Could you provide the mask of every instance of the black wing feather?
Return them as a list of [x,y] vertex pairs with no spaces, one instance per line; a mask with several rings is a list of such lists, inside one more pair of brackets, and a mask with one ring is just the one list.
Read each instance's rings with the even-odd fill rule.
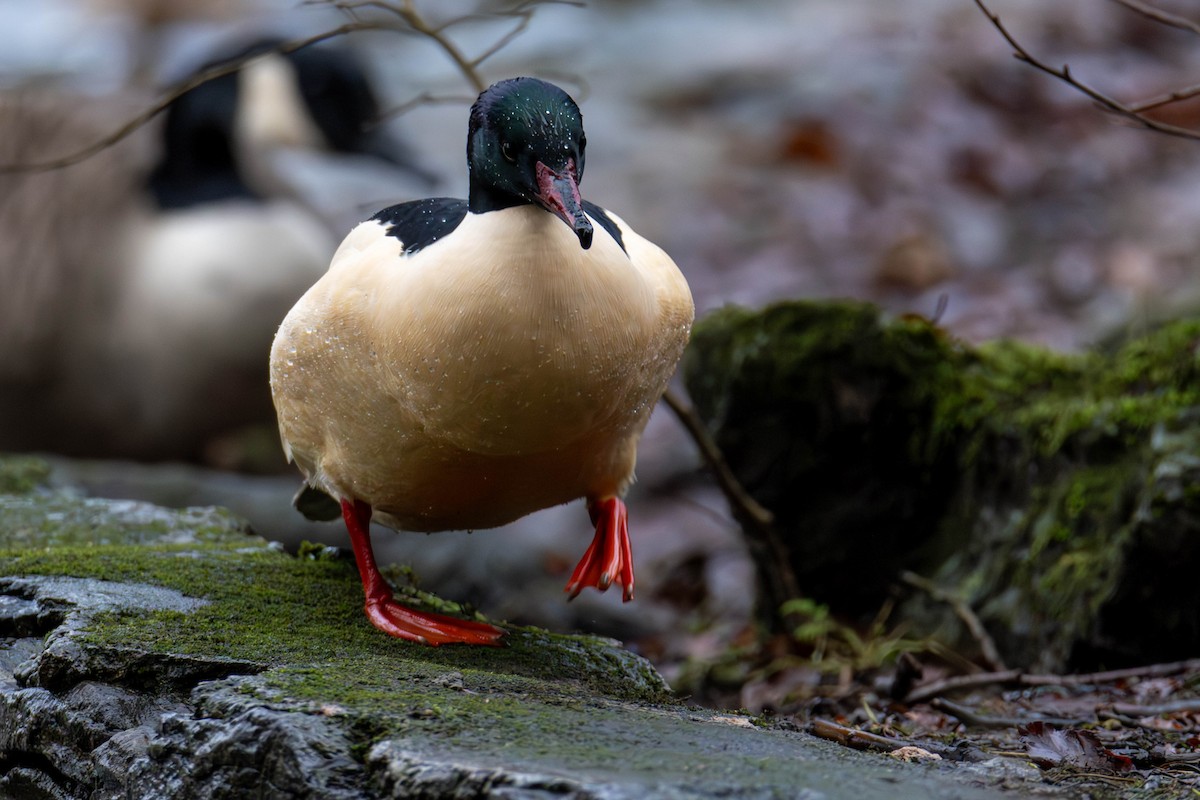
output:
[[441,197],[406,202],[383,209],[371,218],[388,226],[387,234],[402,241],[404,255],[412,255],[453,232],[466,216],[468,209],[467,200]]
[[[388,226],[387,234],[402,241],[404,255],[416,253],[453,232],[465,217],[468,210],[467,200],[441,197],[407,202],[385,208],[371,218]],[[584,201],[582,205],[586,213],[612,237],[625,252],[625,247],[620,229],[603,208],[589,201]]]
[[582,201],[583,210],[606,231],[608,232],[621,248],[621,249],[627,253],[619,227],[603,208],[589,201]]

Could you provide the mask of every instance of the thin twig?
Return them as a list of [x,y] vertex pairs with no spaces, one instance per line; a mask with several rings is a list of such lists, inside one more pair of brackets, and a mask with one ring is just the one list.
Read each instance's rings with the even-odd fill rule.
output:
[[[408,26],[408,31],[428,38],[440,47],[455,64],[477,93],[485,90],[487,83],[479,71],[483,63],[502,50],[527,29],[538,7],[553,4],[582,7],[583,3],[576,0],[527,0],[510,9],[488,14],[472,14],[452,19],[437,25],[430,23],[415,7],[413,0],[404,0],[400,4],[383,0],[329,0],[337,7],[352,13],[357,8],[370,7],[386,10],[400,18]],[[506,18],[515,20],[515,24],[479,55],[469,58],[446,33],[451,27],[486,18]]]
[[1162,677],[1187,672],[1200,671],[1200,659],[1191,659],[1183,661],[1169,662],[1083,674],[1065,675],[1042,675],[1032,674],[1024,676],[1026,680],[1026,685],[1084,685],[1106,683],[1137,678]]
[[953,748],[935,742],[925,741],[918,742],[883,736],[841,725],[830,720],[818,718],[809,722],[806,728],[810,734],[855,749],[863,750],[867,749],[885,752],[892,752],[904,747],[918,747],[941,756],[946,760],[962,758],[960,754]]
[[1141,113],[1195,97],[1200,94],[1200,85],[1195,85],[1144,100],[1130,106],[1131,110]]
[[63,168],[79,163],[124,139],[146,124],[184,94],[211,80],[236,72],[247,63],[268,53],[287,54],[303,48],[353,31],[383,29],[389,27],[379,23],[365,22],[350,22],[311,37],[285,42],[269,50],[217,65],[201,71],[181,82],[176,84],[147,109],[130,119],[114,131],[80,150],[56,158],[29,163],[14,163],[0,164],[0,173],[39,172]]
[[1124,104],[1093,87],[1075,78],[1071,73],[1068,65],[1058,68],[1053,67],[1035,57],[1019,43],[1003,24],[998,16],[987,7],[983,0],[973,0],[996,29],[1012,48],[1014,57],[1040,71],[1059,79],[1090,98],[1102,108],[1136,123],[1140,126],[1160,133],[1186,139],[1200,140],[1200,131],[1193,130],[1165,123],[1139,113],[1134,107]]
[[441,95],[426,91],[423,91],[410,99],[390,108],[380,114],[379,119],[381,121],[393,119],[403,115],[420,106],[449,104],[458,105],[468,105],[473,102],[473,98],[461,95]]
[[[1113,0],[1119,4],[1156,22],[1200,35],[1200,24],[1143,3],[1138,0]],[[1177,90],[1129,105],[1130,110],[1141,113],[1195,97],[1200,94],[1200,84]]]
[[539,6],[554,4],[575,7],[585,7],[584,3],[577,0],[528,0],[511,9],[499,13],[499,16],[518,19],[514,27],[501,36],[496,42],[473,60],[473,66],[478,67],[506,46],[526,30]]
[[1115,713],[1131,716],[1150,716],[1167,715],[1200,712],[1200,699],[1192,698],[1184,700],[1175,701],[1153,705],[1144,705],[1124,703],[1113,703],[1111,707]]
[[1096,714],[1098,720],[1102,722],[1115,722],[1126,728],[1133,729],[1140,729],[1155,732],[1160,734],[1166,731],[1181,733],[1186,732],[1194,732],[1194,728],[1178,727],[1173,726],[1167,727],[1152,720],[1148,720],[1144,717],[1135,717],[1119,713],[1103,708],[1098,708]]
[[399,16],[414,32],[426,36],[437,44],[451,59],[463,74],[471,83],[476,92],[482,93],[486,88],[486,83],[479,73],[471,59],[467,58],[454,42],[444,33],[443,29],[429,24],[416,9],[412,0],[404,0],[402,6],[388,5],[389,9]]
[[[477,67],[499,51],[527,28],[535,7],[551,3],[582,5],[574,0],[529,0],[508,11],[490,15],[478,14],[458,18],[440,27],[429,24],[410,0],[400,4],[383,0],[309,0],[308,4],[330,5],[349,14],[352,21],[315,35],[282,43],[268,50],[207,68],[172,86],[154,103],[110,133],[80,150],[54,158],[36,162],[0,164],[0,173],[41,172],[73,166],[120,142],[142,127],[186,93],[209,81],[238,71],[247,63],[268,53],[287,54],[317,43],[353,32],[369,30],[387,30],[424,36],[436,43],[451,59],[476,91],[481,93],[487,86]],[[449,24],[481,19],[490,16],[518,17],[517,24],[481,55],[473,59],[467,57],[443,31]],[[392,13],[398,20],[360,19],[355,12],[366,8],[373,8]],[[396,116],[418,102],[449,102],[423,93],[416,100],[390,112],[387,116]]]
[[889,752],[913,744],[908,741],[886,737],[841,725],[830,720],[822,719],[814,719],[807,726],[809,732],[814,735],[856,749],[871,749]]
[[514,27],[501,36],[494,44],[472,60],[472,66],[477,68],[502,49],[526,30],[532,19],[532,12],[527,11],[518,15],[518,20]]
[[906,704],[920,702],[959,690],[998,684],[1011,684],[1021,686],[1073,686],[1099,684],[1135,678],[1162,677],[1187,672],[1200,671],[1200,658],[1183,661],[1157,664],[1138,667],[1083,674],[1056,675],[1023,673],[1019,670],[1009,670],[952,677],[917,687],[905,699]]
[[736,477],[703,422],[692,408],[668,389],[661,398],[679,420],[697,446],[703,459],[729,503],[732,513],[741,526],[750,546],[751,554],[765,583],[764,590],[769,607],[762,610],[766,621],[776,624],[784,621],[779,616],[779,608],[787,601],[800,596],[799,585],[790,564],[789,553],[774,526],[774,515],[751,496]]
[[960,690],[998,684],[1005,684],[1016,683],[1022,678],[1023,674],[1020,670],[1013,669],[1001,671],[978,673],[947,678],[917,687],[909,693],[903,702],[910,704],[924,701]]
[[694,410],[668,389],[662,397],[663,402],[674,412],[697,445],[703,458],[713,473],[722,491],[736,510],[753,521],[757,527],[766,528],[774,524],[773,513],[759,504],[742,486],[730,468],[719,448]]
[[903,582],[926,593],[936,601],[949,605],[955,614],[963,623],[980,648],[981,657],[992,671],[1003,671],[1007,669],[995,643],[978,617],[966,601],[949,591],[941,588],[928,579],[909,571],[904,571],[899,575]]
[[935,698],[929,703],[933,708],[956,718],[968,726],[986,728],[1004,728],[1015,727],[1028,724],[1035,721],[1066,727],[1078,726],[1093,721],[1089,718],[1071,718],[1039,717],[1032,718],[998,717],[982,715],[964,706],[942,698]]
[[1119,4],[1156,22],[1200,35],[1200,24],[1174,14],[1144,3],[1139,0],[1113,0]]

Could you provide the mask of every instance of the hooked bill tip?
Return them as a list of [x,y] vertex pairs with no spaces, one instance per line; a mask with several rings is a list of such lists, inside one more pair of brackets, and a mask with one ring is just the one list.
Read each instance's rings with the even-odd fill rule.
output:
[[573,227],[581,245],[582,249],[586,250],[590,248],[593,238],[593,227],[588,219],[582,215],[576,219]]

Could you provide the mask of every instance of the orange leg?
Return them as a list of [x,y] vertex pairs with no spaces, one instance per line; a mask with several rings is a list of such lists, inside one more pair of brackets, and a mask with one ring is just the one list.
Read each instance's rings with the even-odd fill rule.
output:
[[342,500],[341,504],[343,516],[349,535],[365,593],[365,612],[372,625],[391,636],[434,646],[451,643],[498,646],[504,630],[486,624],[413,609],[396,602],[392,591],[376,565],[369,536],[369,524],[372,511],[370,506],[363,502]]
[[632,555],[628,531],[626,506],[618,497],[609,497],[598,500],[588,500],[589,514],[595,527],[595,535],[591,544],[575,569],[565,589],[573,600],[588,585],[604,592],[614,582],[623,589],[623,600],[627,602],[633,599],[634,576]]

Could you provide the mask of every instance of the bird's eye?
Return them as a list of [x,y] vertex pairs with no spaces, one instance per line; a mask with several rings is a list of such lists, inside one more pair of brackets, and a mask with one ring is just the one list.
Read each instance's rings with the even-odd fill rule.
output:
[[517,159],[516,154],[516,149],[508,140],[501,143],[501,154],[509,163],[516,163]]
[[587,140],[585,135],[581,135],[579,141],[579,149],[581,153],[585,149],[587,144]]

